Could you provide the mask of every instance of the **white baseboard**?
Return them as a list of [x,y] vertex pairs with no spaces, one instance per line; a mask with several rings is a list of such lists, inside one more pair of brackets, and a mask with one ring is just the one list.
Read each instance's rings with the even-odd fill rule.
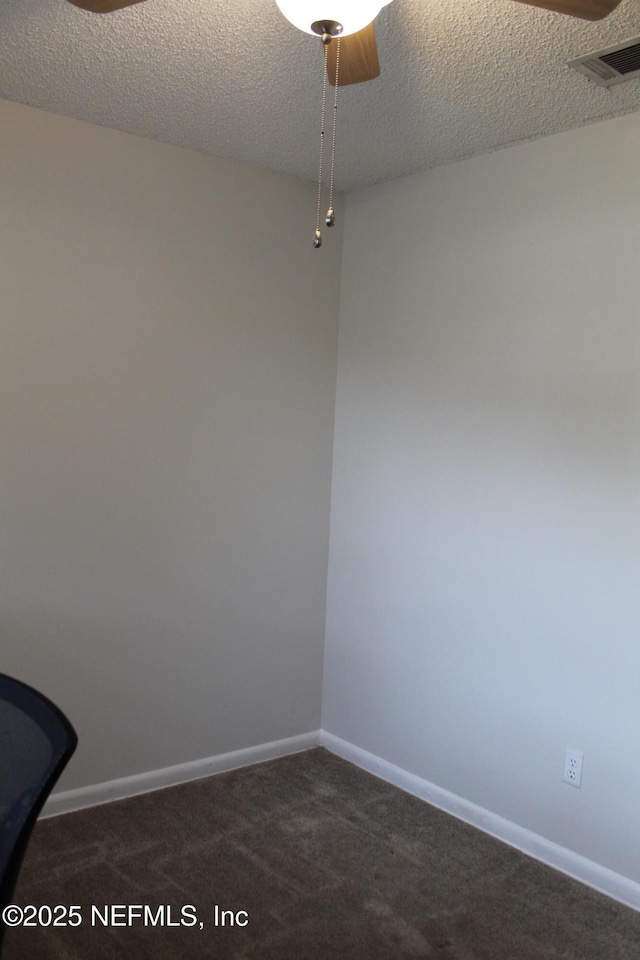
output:
[[309,733],[166,768],[77,789],[52,794],[42,811],[41,818],[53,816],[145,793],[208,776],[300,752],[322,745],[331,752],[407,792],[493,836],[526,854],[640,912],[640,884],[610,870],[392,764],[326,731],[318,730]]
[[540,836],[483,808],[463,799],[360,748],[325,731],[321,731],[321,745],[338,756],[440,809],[505,842],[511,846],[553,868],[640,912],[640,884]]
[[320,730],[219,755],[94,785],[51,794],[40,816],[44,818],[74,811],[156,790],[303,751],[319,745],[320,741]]

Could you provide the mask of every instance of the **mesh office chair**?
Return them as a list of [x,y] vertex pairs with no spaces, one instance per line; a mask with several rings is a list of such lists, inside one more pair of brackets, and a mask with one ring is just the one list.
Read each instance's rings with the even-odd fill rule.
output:
[[[64,714],[44,696],[26,684],[0,673],[0,912],[11,901],[20,868],[33,827],[46,799],[77,746],[77,735]],[[0,953],[5,928],[0,918]]]

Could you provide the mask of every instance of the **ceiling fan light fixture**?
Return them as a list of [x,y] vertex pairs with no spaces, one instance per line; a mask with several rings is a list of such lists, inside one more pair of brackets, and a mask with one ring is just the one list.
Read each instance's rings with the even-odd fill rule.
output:
[[276,0],[276,4],[285,18],[296,27],[302,31],[312,35],[318,35],[318,25],[325,23],[333,23],[341,25],[340,37],[348,36],[361,30],[373,21],[380,11],[390,0],[339,0]]

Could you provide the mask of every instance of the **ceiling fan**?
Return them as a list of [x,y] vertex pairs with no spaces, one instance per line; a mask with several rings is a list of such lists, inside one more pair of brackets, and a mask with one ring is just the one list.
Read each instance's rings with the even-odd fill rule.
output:
[[[339,86],[363,82],[376,78],[380,73],[373,21],[382,8],[390,0],[350,0],[344,4],[337,0],[275,0],[278,6],[285,17],[302,31],[319,36],[328,47],[327,74],[332,85],[336,82],[335,44],[330,43],[333,37],[341,37]],[[592,21],[603,19],[617,7],[621,0],[515,0],[519,2],[546,9],[553,12]],[[110,13],[145,0],[68,0],[73,4],[87,11],[98,13]],[[336,6],[341,15],[340,21],[328,15],[336,16]],[[342,6],[349,12],[342,14]],[[354,17],[348,23],[346,17]]]

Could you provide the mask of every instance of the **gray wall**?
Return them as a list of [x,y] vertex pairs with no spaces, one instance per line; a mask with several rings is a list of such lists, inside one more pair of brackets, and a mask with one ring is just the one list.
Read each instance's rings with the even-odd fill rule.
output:
[[313,185],[0,101],[1,154],[0,285],[2,290],[0,368],[0,668],[42,688],[66,710],[79,730],[81,745],[60,788],[86,785],[208,756],[318,729],[320,711],[341,237],[339,226],[320,252],[311,247],[316,203]]
[[[640,427],[639,115],[635,114],[350,195],[344,259],[322,726],[330,732],[632,879],[640,880],[639,766],[635,761],[640,711],[639,597]],[[314,730],[319,726],[341,242],[338,230],[318,253],[309,244],[315,205],[312,185],[0,101],[0,284],[0,668],[42,687],[67,710],[80,731],[81,746],[61,788],[92,784]],[[560,782],[566,746],[587,754],[581,791]]]
[[[640,115],[634,114],[349,195],[343,270],[323,715],[323,728],[431,782],[635,880],[640,880],[640,680],[640,320],[640,177]],[[565,746],[585,752],[582,790],[561,782]]]

